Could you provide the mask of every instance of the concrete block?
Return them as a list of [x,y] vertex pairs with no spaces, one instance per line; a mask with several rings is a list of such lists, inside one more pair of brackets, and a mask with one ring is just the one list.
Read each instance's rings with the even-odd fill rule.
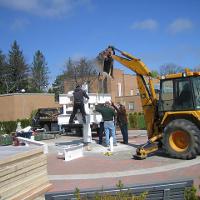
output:
[[58,158],[63,158],[64,156],[65,161],[70,161],[78,158],[83,157],[83,145],[82,143],[80,144],[67,145],[59,146],[58,149]]

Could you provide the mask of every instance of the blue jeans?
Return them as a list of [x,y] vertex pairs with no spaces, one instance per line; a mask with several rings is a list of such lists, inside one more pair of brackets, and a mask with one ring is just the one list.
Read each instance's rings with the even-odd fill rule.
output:
[[116,139],[115,130],[115,126],[113,121],[104,121],[104,127],[106,138],[106,145],[109,145],[110,132],[113,138],[113,143],[116,144]]

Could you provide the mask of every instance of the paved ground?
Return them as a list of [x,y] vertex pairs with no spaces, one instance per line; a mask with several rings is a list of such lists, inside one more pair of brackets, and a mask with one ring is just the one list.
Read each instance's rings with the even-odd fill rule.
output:
[[[129,131],[129,144],[125,145],[120,143],[114,149],[113,155],[109,156],[103,154],[109,150],[101,145],[97,145],[98,138],[94,137],[94,143],[90,144],[90,149],[85,148],[84,157],[67,162],[62,159],[58,159],[57,156],[55,143],[62,144],[78,143],[81,139],[76,137],[64,136],[60,137],[55,140],[50,140],[46,141],[49,146],[50,152],[48,155],[48,175],[53,187],[51,191],[73,191],[77,188],[82,189],[98,189],[112,187],[114,187],[120,179],[126,187],[127,186],[142,184],[146,184],[185,179],[193,179],[197,189],[200,184],[200,156],[195,159],[187,161],[169,158],[160,151],[144,160],[137,160],[133,159],[133,155],[137,146],[146,142],[147,138],[144,131]],[[121,140],[121,134],[119,132],[117,136],[119,143]]]
[[[144,160],[137,160],[133,159],[133,155],[137,147],[147,141],[146,132],[144,131],[129,131],[129,144],[127,145],[121,144],[122,139],[120,131],[117,135],[118,146],[114,147],[113,155],[109,156],[103,154],[110,149],[98,144],[98,137],[93,137],[93,142],[88,146],[91,148],[84,147],[84,156],[80,158],[67,162],[57,157],[57,145],[64,144],[62,145],[78,143],[82,142],[82,138],[70,136],[59,136],[57,139],[45,140],[43,142],[47,143],[49,147],[49,153],[47,154],[48,160],[48,177],[53,186],[50,192],[57,191],[74,191],[76,187],[81,190],[88,189],[98,189],[115,187],[120,179],[125,186],[129,186],[162,182],[189,179],[193,179],[196,187],[199,188],[200,182],[200,156],[192,160],[181,160],[169,158],[161,152],[158,152]],[[15,147],[7,149],[9,147],[1,147],[0,160],[11,154],[15,153]],[[19,147],[19,151],[26,151],[28,147]],[[41,197],[36,200],[43,200],[45,197]]]

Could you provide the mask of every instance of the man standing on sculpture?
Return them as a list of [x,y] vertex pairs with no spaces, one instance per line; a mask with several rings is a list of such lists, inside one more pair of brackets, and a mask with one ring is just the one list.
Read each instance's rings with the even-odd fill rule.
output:
[[88,99],[89,99],[89,97],[85,91],[78,85],[77,85],[75,90],[74,91],[73,95],[74,99],[73,111],[70,117],[69,123],[73,123],[73,121],[78,110],[79,109],[82,115],[83,123],[86,123],[86,119],[85,114],[86,116],[84,105],[84,97]]

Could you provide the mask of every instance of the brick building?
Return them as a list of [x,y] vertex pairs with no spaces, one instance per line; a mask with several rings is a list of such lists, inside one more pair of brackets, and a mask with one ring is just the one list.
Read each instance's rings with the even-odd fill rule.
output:
[[[134,75],[129,74],[125,74],[122,70],[114,68],[113,73],[114,79],[110,78],[107,78],[103,80],[98,80],[97,76],[92,82],[89,87],[89,92],[94,93],[98,92],[101,93],[110,93],[112,97],[113,102],[118,103],[124,104],[128,112],[142,112],[142,110],[140,98],[139,93],[136,76]],[[66,93],[71,90],[75,87],[75,83],[73,79],[67,80],[65,80],[64,85],[64,92]],[[155,79],[154,81],[155,85],[159,83],[159,81]]]

